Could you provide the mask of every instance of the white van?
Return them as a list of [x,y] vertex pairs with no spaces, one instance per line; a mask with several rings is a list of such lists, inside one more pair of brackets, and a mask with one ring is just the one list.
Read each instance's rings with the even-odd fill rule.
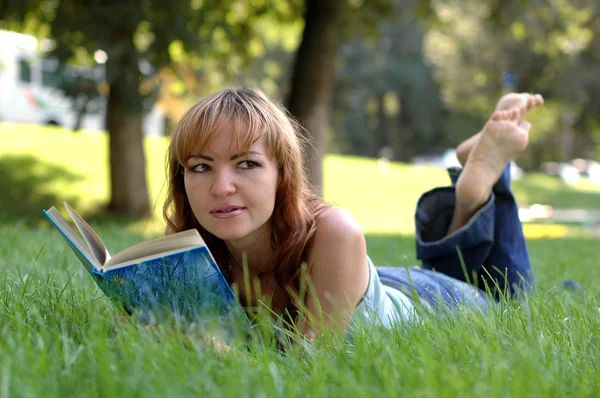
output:
[[[38,41],[35,37],[13,32],[0,30],[0,122],[15,122],[62,126],[73,129],[77,122],[78,110],[81,104],[76,104],[72,97],[67,96],[62,89],[64,81],[76,71],[78,76],[83,76],[96,85],[104,80],[104,68],[102,64],[95,68],[83,67],[62,69],[57,59],[42,57]],[[106,96],[97,96],[86,103],[86,109],[79,128],[105,130]],[[144,118],[143,128],[146,135],[164,135],[165,119],[161,112],[155,108]]]

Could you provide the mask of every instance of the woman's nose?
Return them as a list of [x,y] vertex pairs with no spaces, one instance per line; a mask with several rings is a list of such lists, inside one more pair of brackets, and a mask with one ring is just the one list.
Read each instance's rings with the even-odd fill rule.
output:
[[220,171],[215,173],[213,182],[211,188],[211,193],[215,196],[219,197],[233,194],[236,190],[235,186],[234,177],[229,171]]

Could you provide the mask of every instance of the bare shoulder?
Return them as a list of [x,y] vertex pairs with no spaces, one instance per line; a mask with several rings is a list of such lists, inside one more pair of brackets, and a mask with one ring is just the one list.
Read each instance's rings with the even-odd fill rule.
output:
[[341,208],[331,206],[322,212],[316,219],[318,229],[321,228],[327,229],[332,228],[342,228],[346,230],[349,229],[353,232],[362,234],[362,231],[358,223],[349,212]]
[[338,304],[342,303],[349,311],[354,308],[366,291],[369,281],[369,270],[367,257],[365,237],[358,223],[348,212],[342,209],[331,207],[324,211],[317,219],[317,229],[310,245],[307,258],[312,279],[317,292],[321,296],[322,306],[325,297],[334,297]]
[[[316,231],[309,244],[307,256],[310,278],[315,295],[308,295],[305,304],[308,311],[318,317],[314,319],[324,319],[328,330],[332,325],[332,321],[340,330],[344,332],[354,310],[368,289],[370,271],[367,259],[365,238],[359,225],[356,221],[347,211],[333,207],[329,207],[316,218]],[[315,324],[310,326],[315,330]],[[330,316],[323,317],[323,313]],[[317,323],[316,329],[320,328]]]
[[343,267],[351,267],[358,262],[355,261],[346,261],[350,258],[364,258],[366,263],[366,244],[363,232],[356,220],[346,211],[342,209],[334,207],[330,207],[321,213],[316,221],[317,229],[310,245],[308,259],[311,264],[329,264],[329,266],[336,264]]
[[351,240],[364,240],[364,235],[359,225],[349,212],[343,209],[335,207],[329,207],[320,214],[316,220],[317,229],[315,235],[313,244],[327,243],[327,242]]

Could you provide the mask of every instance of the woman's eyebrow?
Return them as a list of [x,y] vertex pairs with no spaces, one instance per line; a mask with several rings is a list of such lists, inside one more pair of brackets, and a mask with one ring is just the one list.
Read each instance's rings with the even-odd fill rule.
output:
[[230,158],[230,161],[250,154],[254,155],[263,156],[263,154],[259,152],[250,150],[250,151],[240,153],[232,155]]
[[[261,153],[256,151],[250,151],[244,152],[232,155],[229,159],[231,161],[247,155],[250,154],[260,156],[265,156]],[[214,161],[214,158],[211,157],[207,155],[201,154],[197,155],[193,155],[188,159],[200,159],[210,161]]]
[[213,158],[206,155],[199,154],[197,155],[193,155],[189,156],[188,161],[188,162],[192,160],[196,160],[200,159],[210,161],[214,161],[214,159]]

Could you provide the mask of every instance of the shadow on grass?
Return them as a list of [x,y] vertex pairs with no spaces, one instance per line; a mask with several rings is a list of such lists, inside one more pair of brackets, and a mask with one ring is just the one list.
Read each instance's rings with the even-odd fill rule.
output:
[[10,224],[15,222],[24,223],[28,225],[35,225],[44,219],[42,209],[58,205],[65,200],[74,206],[78,204],[77,197],[66,195],[58,196],[51,188],[53,184],[62,183],[74,183],[82,180],[84,176],[71,170],[43,161],[38,158],[28,155],[6,155],[0,158],[0,188],[2,192],[0,196],[0,224]]
[[[29,229],[47,231],[52,234],[58,233],[52,227],[50,222],[44,215],[42,210],[54,206],[63,212],[62,202],[66,201],[77,210],[80,204],[80,197],[70,193],[63,193],[57,188],[58,184],[65,186],[82,181],[86,177],[77,171],[44,161],[29,155],[16,155],[12,154],[0,157],[0,229],[25,231]],[[111,247],[113,253],[135,243],[145,240],[142,232],[133,232],[126,230],[129,225],[140,221],[139,217],[111,214],[100,206],[81,214],[106,241],[107,246]]]

